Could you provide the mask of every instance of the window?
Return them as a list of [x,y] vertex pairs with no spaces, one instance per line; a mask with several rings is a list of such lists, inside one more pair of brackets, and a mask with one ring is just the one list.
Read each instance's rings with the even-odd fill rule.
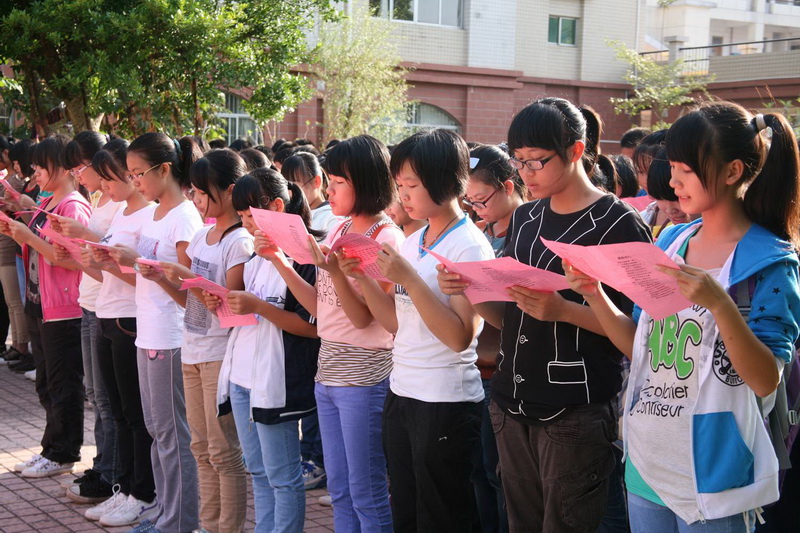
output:
[[229,93],[225,93],[225,104],[226,110],[218,115],[222,120],[226,133],[226,140],[228,144],[239,138],[247,139],[255,144],[262,144],[262,131],[255,122],[246,112],[242,106],[242,98],[236,95]]
[[577,19],[554,16],[549,16],[548,42],[560,45],[575,46],[577,39]]
[[460,133],[460,125],[449,113],[433,105],[422,103],[412,103],[407,108],[407,119],[406,128],[409,134],[413,133],[421,129],[436,128],[448,129]]
[[374,15],[392,20],[413,22],[456,27],[462,27],[462,12],[463,0],[369,0],[370,9]]

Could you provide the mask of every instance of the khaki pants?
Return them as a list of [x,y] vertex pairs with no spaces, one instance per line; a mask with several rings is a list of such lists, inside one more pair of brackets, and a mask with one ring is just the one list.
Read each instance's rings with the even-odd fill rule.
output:
[[23,353],[28,353],[28,344],[30,337],[26,320],[20,292],[19,282],[16,264],[0,266],[0,283],[3,289],[6,304],[8,309],[12,332],[12,345],[17,349]]
[[222,361],[182,365],[187,418],[191,433],[191,450],[197,462],[200,499],[200,525],[211,533],[237,533],[244,530],[247,498],[246,476],[235,425],[232,415],[228,414],[218,418],[216,400],[217,383]]

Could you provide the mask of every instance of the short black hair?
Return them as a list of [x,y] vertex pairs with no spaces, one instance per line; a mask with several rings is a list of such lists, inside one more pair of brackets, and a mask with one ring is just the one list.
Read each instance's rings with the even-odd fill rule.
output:
[[246,139],[239,138],[230,143],[230,149],[238,152],[248,148],[253,148],[253,143]]
[[[536,100],[521,110],[513,118],[508,131],[508,144],[511,155],[516,150],[527,147],[555,151],[563,162],[567,161],[567,150],[578,141],[587,143],[587,119],[583,112],[572,103],[565,99],[548,97]],[[594,135],[599,141],[599,130]]]
[[640,188],[637,179],[635,170],[631,159],[624,155],[620,154],[610,156],[617,172],[618,180],[618,184],[620,188],[620,198],[631,197],[635,197],[638,193]]
[[225,139],[221,138],[217,138],[212,140],[208,142],[210,149],[216,149],[227,148],[227,142]]
[[440,205],[454,198],[458,198],[464,195],[469,171],[469,152],[466,142],[454,131],[443,129],[432,129],[418,131],[398,144],[391,156],[391,173],[396,179],[406,162],[419,177],[431,198],[436,204]]
[[655,154],[648,169],[647,178],[648,195],[657,200],[674,201],[679,201],[674,190],[669,184],[671,177],[671,169],[670,164],[667,158],[667,152],[665,147],[661,147]]
[[66,147],[70,140],[66,135],[60,134],[52,134],[34,146],[32,156],[32,163],[41,168],[45,169],[52,175],[56,169],[68,169],[64,161],[64,155]]
[[31,177],[34,172],[31,166],[33,149],[35,145],[34,141],[30,139],[24,139],[18,141],[12,145],[9,150],[9,159],[12,161],[17,161],[19,164],[21,173],[26,177]]
[[653,132],[649,129],[641,127],[636,127],[628,130],[623,134],[620,140],[620,148],[634,148],[648,135]]
[[632,159],[636,172],[645,171],[651,160],[666,142],[667,133],[668,129],[663,129],[652,133],[643,138],[636,147]]
[[242,150],[238,153],[245,162],[248,172],[259,168],[270,167],[270,162],[266,155],[259,150],[252,148],[247,148]]
[[333,147],[326,155],[323,168],[328,174],[344,177],[352,184],[355,194],[355,201],[351,215],[363,215],[370,216],[379,214],[394,202],[395,186],[389,170],[389,153],[385,145],[379,140],[369,135],[361,135],[344,140]]

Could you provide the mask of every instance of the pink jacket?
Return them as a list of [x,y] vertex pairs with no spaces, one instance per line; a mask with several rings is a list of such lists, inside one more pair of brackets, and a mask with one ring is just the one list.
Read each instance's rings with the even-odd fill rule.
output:
[[[51,264],[39,253],[39,287],[44,322],[55,320],[73,319],[82,317],[82,311],[78,303],[79,289],[82,272],[69,270]],[[52,211],[56,214],[75,219],[87,226],[91,211],[91,205],[79,192],[75,191],[65,197]],[[29,250],[27,245],[22,246],[24,264],[27,265]],[[42,202],[40,208],[45,209],[49,202],[50,197]],[[50,224],[48,219],[43,225],[47,228]],[[33,224],[34,216],[29,224],[29,228]],[[26,280],[28,275],[26,267]]]

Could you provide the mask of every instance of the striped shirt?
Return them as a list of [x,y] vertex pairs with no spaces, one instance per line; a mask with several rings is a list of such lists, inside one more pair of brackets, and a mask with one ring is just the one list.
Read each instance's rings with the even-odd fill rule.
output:
[[392,367],[391,350],[373,350],[348,344],[322,340],[318,360],[318,370],[314,380],[328,386],[370,386],[378,384],[389,376]]

